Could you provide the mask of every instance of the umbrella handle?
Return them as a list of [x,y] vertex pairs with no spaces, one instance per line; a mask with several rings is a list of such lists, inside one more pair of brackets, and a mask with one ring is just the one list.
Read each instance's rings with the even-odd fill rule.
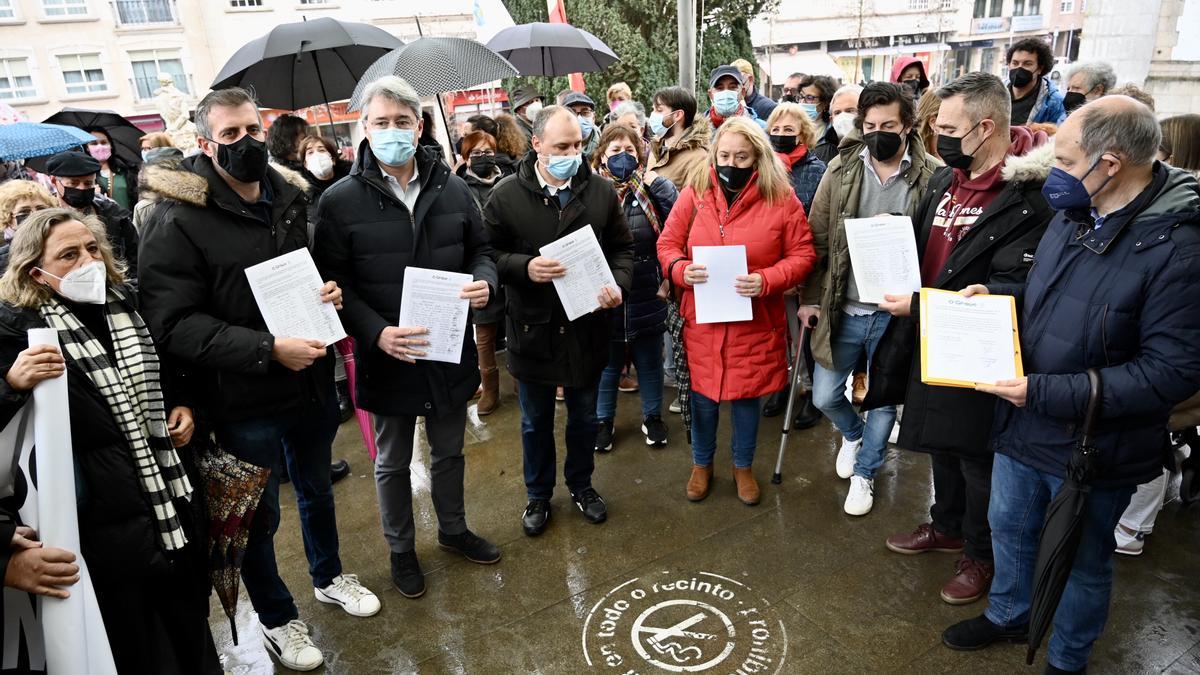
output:
[[1100,415],[1103,393],[1103,384],[1098,370],[1090,367],[1086,372],[1091,387],[1083,424],[1081,444],[1085,447],[1092,447],[1095,428]]

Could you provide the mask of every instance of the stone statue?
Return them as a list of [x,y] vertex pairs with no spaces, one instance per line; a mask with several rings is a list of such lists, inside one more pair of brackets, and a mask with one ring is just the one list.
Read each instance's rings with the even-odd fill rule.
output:
[[173,75],[163,72],[158,77],[160,88],[155,91],[155,105],[165,124],[165,132],[170,135],[174,145],[186,154],[190,154],[198,148],[196,140],[196,126],[189,120],[187,96],[175,87]]

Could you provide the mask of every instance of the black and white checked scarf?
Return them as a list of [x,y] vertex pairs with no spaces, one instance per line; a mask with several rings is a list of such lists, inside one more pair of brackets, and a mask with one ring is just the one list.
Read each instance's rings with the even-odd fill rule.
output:
[[53,297],[41,307],[40,312],[48,326],[57,330],[64,356],[83,370],[105,399],[132,452],[143,490],[150,501],[163,545],[166,550],[179,550],[188,542],[172,499],[190,499],[192,488],[167,431],[164,401],[160,386],[160,363],[148,330],[141,317],[127,305],[124,294],[110,287],[105,314],[111,334],[116,362],[115,368],[104,346],[66,306]]

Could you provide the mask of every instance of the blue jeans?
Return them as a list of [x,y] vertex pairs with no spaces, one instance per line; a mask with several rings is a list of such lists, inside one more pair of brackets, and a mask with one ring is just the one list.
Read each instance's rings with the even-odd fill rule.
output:
[[[522,431],[524,475],[528,499],[550,499],[556,483],[555,400],[555,386],[520,382],[519,394],[522,417]],[[599,425],[595,416],[597,391],[595,386],[582,388],[565,387],[564,392],[567,411],[566,436],[567,455],[565,460],[564,479],[569,492],[575,494],[591,486],[591,477],[594,467],[594,447]]]
[[618,384],[625,361],[627,347],[636,370],[643,417],[660,416],[663,396],[663,333],[643,335],[630,342],[610,342],[609,361],[601,376],[597,399],[597,417],[603,421],[615,418]]
[[[690,397],[692,412],[692,443],[694,464],[700,466],[709,466],[713,464],[716,447],[720,402],[714,401],[693,390]],[[735,468],[750,468],[754,458],[760,413],[760,398],[755,398],[731,400],[732,418],[732,452]]]
[[331,380],[324,404],[311,404],[286,414],[221,425],[216,428],[217,438],[224,450],[245,461],[272,469],[253,521],[241,572],[246,591],[263,625],[272,629],[299,617],[290,591],[279,576],[273,539],[280,522],[279,489],[280,455],[285,457],[289,476],[296,493],[303,543],[314,587],[326,587],[342,572],[330,470],[331,448],[339,423],[338,405]]
[[869,411],[864,422],[845,394],[846,384],[861,356],[865,353],[869,364],[890,319],[888,312],[878,311],[870,315],[854,316],[842,313],[836,334],[831,336],[832,369],[826,369],[820,363],[814,365],[813,382],[813,403],[834,425],[847,441],[863,440],[862,446],[858,453],[854,469],[855,475],[871,479],[884,460],[888,440],[896,418],[896,406],[886,406]]
[[[1006,455],[995,454],[989,510],[995,571],[985,615],[994,624],[1007,627],[1023,626],[1028,622],[1039,539],[1048,505],[1063,484],[1063,479],[1037,470]],[[1112,489],[1093,489],[1087,503],[1080,546],[1053,623],[1053,632],[1048,644],[1047,659],[1050,664],[1064,670],[1080,670],[1086,666],[1092,647],[1103,631],[1108,615],[1112,582],[1112,559],[1115,547],[1114,530],[1136,487]]]

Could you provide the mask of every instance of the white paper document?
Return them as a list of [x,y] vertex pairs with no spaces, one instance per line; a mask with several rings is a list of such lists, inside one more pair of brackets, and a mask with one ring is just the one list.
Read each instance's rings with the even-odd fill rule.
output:
[[735,286],[736,276],[747,274],[747,261],[745,245],[724,246],[692,246],[692,263],[699,265],[704,265],[708,275],[707,282],[693,286],[696,312],[696,320],[698,324],[748,321],[753,319],[752,299],[737,294]]
[[270,333],[277,337],[317,340],[327,346],[344,338],[346,334],[333,304],[321,301],[320,294],[323,283],[308,249],[302,248],[245,269],[253,295]]
[[913,293],[921,288],[920,268],[912,222],[908,216],[885,216],[869,218],[845,219],[845,230],[855,281],[861,302],[876,304],[883,302],[885,294],[900,295]]
[[572,321],[599,308],[599,296],[602,288],[608,285],[616,294],[620,293],[606,258],[592,227],[589,225],[538,249],[544,258],[558,261],[566,270],[566,275],[552,280],[568,319]]
[[927,383],[954,386],[973,386],[977,384],[994,384],[999,381],[1015,379],[1023,374],[1016,331],[1015,303],[1012,296],[978,295],[967,298],[953,292],[924,289],[921,293],[920,323],[922,360],[922,380]]
[[413,337],[428,341],[429,345],[415,348],[427,354],[414,359],[456,363],[461,362],[463,344],[470,307],[470,301],[459,297],[464,286],[473,282],[473,277],[467,274],[413,267],[406,267],[404,276],[398,326],[425,327],[429,334]]

